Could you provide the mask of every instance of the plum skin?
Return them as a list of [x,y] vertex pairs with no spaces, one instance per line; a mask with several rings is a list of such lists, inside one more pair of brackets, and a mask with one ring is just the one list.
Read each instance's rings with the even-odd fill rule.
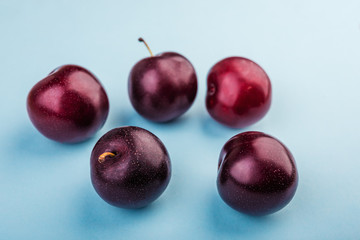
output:
[[[93,186],[100,197],[108,203],[114,206],[122,208],[141,208],[146,206],[157,199],[165,190],[170,180],[171,174],[171,165],[169,155],[164,145],[158,137],[146,130],[138,127],[129,126],[112,129],[101,137],[95,145],[91,154],[90,166],[91,170],[91,179]],[[99,161],[99,156],[106,152],[112,152],[115,156],[107,156],[103,162]]]
[[103,87],[99,81],[93,74],[83,67],[75,65],[63,65],[53,71],[46,77],[33,86],[28,95],[27,100],[27,109],[29,117],[31,121],[38,131],[48,138],[59,142],[70,143],[81,142],[93,136],[104,124],[107,118],[109,110],[109,103],[107,95]]
[[276,139],[264,133],[252,131],[254,132],[245,132],[232,137],[224,146],[221,152],[219,159],[217,183],[218,192],[224,202],[234,209],[240,212],[251,215],[260,216],[274,213],[287,205],[291,200],[295,194],[298,183],[298,174],[294,158],[286,146]]
[[213,119],[222,124],[234,128],[243,128],[251,125],[255,123],[265,116],[269,109],[271,104],[272,89],[270,80],[267,74],[258,64],[251,60],[243,57],[229,57],[217,62],[210,70],[207,77],[207,83],[206,106],[208,112]]
[[190,61],[180,54],[173,52],[165,52],[155,56],[145,58],[136,63],[131,70],[128,80],[128,90],[129,98],[133,107],[142,117],[155,122],[168,122],[179,117],[189,109],[195,100],[197,92],[197,78],[195,70]]

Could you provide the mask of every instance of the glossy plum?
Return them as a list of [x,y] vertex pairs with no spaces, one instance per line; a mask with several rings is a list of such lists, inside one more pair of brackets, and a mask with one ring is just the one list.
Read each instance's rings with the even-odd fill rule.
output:
[[294,158],[286,146],[276,139],[266,134],[259,132],[244,132],[233,137],[225,144],[221,152],[219,160],[217,184],[219,194],[224,201],[231,207],[240,212],[252,215],[264,215],[273,213],[281,209],[288,204],[295,194],[298,182],[298,174]]
[[191,106],[195,99],[197,91],[197,79],[194,67],[184,56],[174,52],[165,52],[161,54],[143,59],[134,65],[130,73],[128,81],[128,91],[131,103],[137,112],[143,117],[156,122],[166,122],[174,119],[185,113]]
[[91,156],[90,164],[91,168],[91,177],[92,183],[96,191],[102,199],[112,205],[123,208],[139,208],[144,207],[158,198],[165,190],[170,180],[171,174],[171,168],[170,159],[167,151],[160,139],[150,132],[144,129],[137,127],[128,126],[113,129],[101,137],[94,147]]
[[27,110],[30,118],[35,127],[45,136],[53,140],[61,142],[79,142],[87,139],[94,135],[105,123],[109,109],[109,104],[107,94],[98,79],[90,72],[82,67],[74,65],[65,65],[56,69],[32,88],[27,97]]
[[235,128],[244,128],[258,121],[265,116],[270,107],[271,101],[271,83],[269,77],[259,65],[248,59],[241,57],[231,57],[222,60],[214,65],[208,73],[207,82],[207,87],[206,106],[209,113],[215,120],[227,126]]

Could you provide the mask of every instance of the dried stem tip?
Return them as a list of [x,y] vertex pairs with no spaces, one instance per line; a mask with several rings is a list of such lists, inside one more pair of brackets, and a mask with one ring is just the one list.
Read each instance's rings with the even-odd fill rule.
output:
[[147,48],[149,52],[152,57],[154,56],[150,48],[144,39],[140,37],[138,40],[139,42],[143,42]]
[[99,156],[98,161],[99,163],[103,163],[104,162],[106,157],[108,156],[113,157],[115,156],[115,154],[111,152],[105,152],[103,153]]

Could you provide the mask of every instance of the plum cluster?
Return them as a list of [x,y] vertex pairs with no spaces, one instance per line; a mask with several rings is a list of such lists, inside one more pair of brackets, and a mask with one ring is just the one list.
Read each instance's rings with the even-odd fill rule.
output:
[[[275,138],[260,132],[243,132],[231,138],[222,148],[219,159],[217,183],[219,195],[229,206],[243,213],[254,215],[265,215],[278,211],[289,203],[296,191],[298,180],[298,175],[294,158],[285,145]],[[158,198],[165,190],[171,178],[171,166],[169,154],[160,139],[150,132],[140,127],[127,126],[112,129],[99,139],[93,149],[90,162],[92,183],[98,195],[111,205],[124,208],[138,208],[146,206]],[[54,70],[31,89],[27,99],[27,108],[30,119],[39,132],[52,140],[71,143],[83,141],[93,136],[105,123],[109,110],[109,103],[107,95],[100,81],[87,69],[74,65],[64,65]],[[154,56],[146,42],[140,38],[152,55],[137,62],[130,71],[128,82],[128,91],[131,104],[140,115],[149,120],[159,122],[167,122],[177,118],[186,112],[194,102],[197,92],[197,77],[193,65],[183,56],[174,52],[167,52]],[[206,107],[211,117],[220,123],[233,128],[244,128],[258,121],[265,116],[271,106],[271,82],[265,71],[256,63],[244,57],[229,57],[218,62],[210,70],[207,77]]]

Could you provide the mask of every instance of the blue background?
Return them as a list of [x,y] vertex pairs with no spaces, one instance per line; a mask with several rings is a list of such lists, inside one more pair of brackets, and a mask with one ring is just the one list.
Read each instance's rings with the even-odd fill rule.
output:
[[[0,1],[0,175],[0,239],[232,239],[360,239],[360,161],[359,157],[360,127],[359,87],[360,81],[360,1],[279,1],[147,1]],[[215,184],[218,156],[223,145],[231,136],[246,130],[263,131],[278,138],[287,145],[295,157],[300,177],[297,193],[289,205],[273,215],[258,218],[245,216],[231,209],[218,196]],[[160,198],[147,208],[139,210],[125,210],[110,206],[97,196],[91,184],[89,174],[89,155],[97,139],[110,129],[124,125],[136,125],[150,130],[164,142],[171,156],[173,174],[168,188]],[[27,115],[25,101],[31,87],[56,67],[68,63],[79,64],[91,70],[103,83],[110,99],[110,113],[105,126],[89,141],[73,145],[57,143],[47,139],[35,130]],[[171,50],[185,55],[196,68],[199,84],[198,95],[192,108],[179,120],[169,124],[156,124],[139,117],[131,106],[127,93],[127,79],[131,66],[149,54],[144,46],[136,40],[141,36],[145,38],[155,53]],[[207,71],[220,59],[234,55],[247,57],[259,63],[271,77],[273,88],[273,101],[270,111],[261,121],[245,129],[229,129],[214,122],[207,113],[204,104]]]

